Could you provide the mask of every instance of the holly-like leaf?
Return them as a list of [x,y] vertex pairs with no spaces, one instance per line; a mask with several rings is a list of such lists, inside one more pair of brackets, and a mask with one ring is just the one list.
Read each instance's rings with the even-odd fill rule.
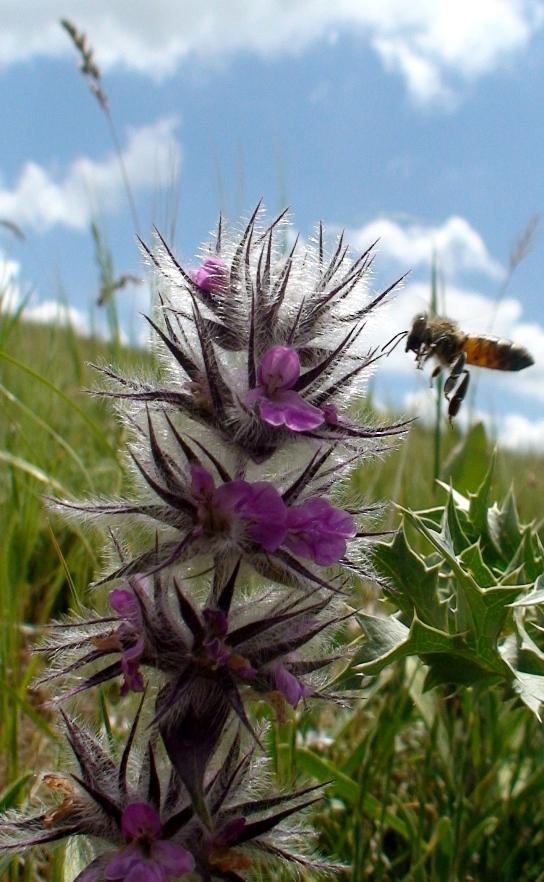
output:
[[532,590],[517,598],[511,605],[514,608],[535,606],[544,602],[544,573],[542,572],[536,580]]
[[429,567],[421,557],[417,555],[409,545],[405,532],[401,528],[391,543],[376,543],[372,550],[373,561],[379,572],[391,582],[395,591],[394,600],[400,610],[411,617],[415,610],[421,620],[439,628],[446,628],[447,618],[447,606],[440,601],[438,593],[438,575],[440,564]]
[[477,584],[482,588],[489,588],[496,584],[496,578],[491,571],[486,565],[482,556],[480,543],[478,542],[465,549],[459,557],[459,561],[464,565]]
[[500,509],[495,503],[488,511],[488,533],[494,545],[500,552],[504,560],[508,561],[513,557],[521,542],[523,534],[520,525],[514,496],[511,489]]
[[460,512],[455,504],[453,495],[450,491],[444,512],[444,517],[442,523],[442,531],[449,536],[454,551],[458,554],[471,545],[471,543],[465,532],[461,522],[460,515],[466,526],[468,519],[466,513]]
[[515,677],[513,685],[515,691],[526,705],[537,717],[541,722],[540,709],[544,701],[544,676],[537,675],[520,671],[514,671]]
[[469,518],[476,536],[487,534],[487,515],[490,504],[492,484],[494,472],[496,456],[496,452],[494,452],[487,472],[485,478],[475,494],[469,493]]
[[358,651],[354,658],[354,670],[370,674],[376,674],[389,664],[410,653],[405,651],[410,635],[410,629],[393,616],[385,618],[372,616],[367,614],[360,614],[357,618],[366,636],[366,640]]
[[[367,641],[358,655],[355,670],[368,675],[376,675],[394,661],[413,655],[419,656],[432,670],[432,685],[443,682],[469,686],[486,678],[510,676],[509,667],[499,654],[483,654],[465,642],[462,635],[451,635],[422,623],[416,615],[409,630],[393,618],[386,619],[360,614],[358,619],[367,637]],[[363,661],[363,649],[366,657]],[[427,677],[426,688],[429,688]]]
[[522,555],[525,577],[528,582],[535,581],[539,578],[540,574],[544,572],[544,554],[538,534],[529,527],[525,527],[522,543],[517,552]]

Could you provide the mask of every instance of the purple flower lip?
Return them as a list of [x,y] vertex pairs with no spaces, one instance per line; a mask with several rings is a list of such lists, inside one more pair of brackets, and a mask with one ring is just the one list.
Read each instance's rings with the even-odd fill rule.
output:
[[191,278],[198,287],[207,292],[213,294],[219,294],[225,292],[227,287],[228,273],[228,269],[226,264],[220,257],[214,256],[209,256],[203,263],[199,269],[191,273]]
[[269,350],[263,357],[259,365],[257,378],[259,385],[248,392],[245,401],[247,405],[259,404],[261,419],[273,426],[285,426],[295,432],[311,431],[325,422],[324,412],[305,401],[293,388],[300,376],[300,363],[296,350],[283,346],[278,346]]
[[275,684],[278,691],[293,708],[297,707],[301,699],[303,700],[313,694],[313,690],[288,671],[283,661],[277,661],[274,666],[274,674]]
[[134,594],[130,589],[120,588],[113,590],[110,597],[110,603],[111,607],[132,625],[136,631],[140,629],[142,622],[140,608],[139,604]]
[[[143,693],[144,687],[143,677],[139,669],[140,661],[145,648],[144,629],[143,620],[140,605],[132,590],[125,588],[114,589],[110,597],[110,606],[125,619],[117,629],[115,634],[121,654],[121,665],[124,678],[120,691],[121,696],[127,695],[130,691]],[[133,578],[139,586],[143,587],[145,583],[142,576],[136,574]],[[126,646],[127,641],[133,641],[132,645]]]
[[130,803],[122,814],[121,831],[129,844],[120,850],[107,865],[105,875],[108,882],[166,882],[173,877],[178,877],[192,872],[195,866],[195,861],[191,854],[175,843],[161,838],[163,832],[159,817],[154,808],[146,803]]
[[205,843],[203,851],[209,864],[226,873],[247,869],[252,865],[252,859],[247,855],[236,852],[232,846],[235,846],[244,832],[247,823],[245,817],[235,817],[230,820]]
[[353,518],[349,513],[334,507],[327,499],[320,497],[311,497],[300,505],[289,508],[287,514],[287,533],[283,545],[300,557],[310,559],[320,566],[329,566],[341,560],[346,550],[346,539],[356,537],[356,528]]
[[247,659],[236,653],[222,640],[227,634],[229,625],[227,616],[219,610],[207,607],[203,611],[202,616],[206,626],[207,636],[202,645],[204,652],[198,660],[205,665],[211,664],[213,668],[226,667],[243,679],[253,679],[257,674]]

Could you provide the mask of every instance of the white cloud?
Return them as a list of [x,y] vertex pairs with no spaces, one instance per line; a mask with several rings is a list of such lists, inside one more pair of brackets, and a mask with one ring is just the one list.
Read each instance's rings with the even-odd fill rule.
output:
[[495,280],[502,280],[505,271],[501,265],[490,256],[481,235],[463,218],[453,215],[441,225],[433,227],[414,223],[402,225],[387,219],[378,219],[357,230],[350,229],[346,231],[347,238],[351,245],[362,251],[372,242],[378,239],[377,249],[380,255],[380,261],[391,259],[404,269],[421,267],[430,268],[435,250],[439,259],[440,267],[448,278],[463,272],[479,272]]
[[[0,313],[15,315],[18,311],[23,321],[39,324],[54,324],[63,327],[70,327],[76,334],[86,337],[97,337],[108,341],[111,335],[107,325],[107,321],[103,311],[96,310],[93,315],[92,310],[82,310],[72,305],[56,300],[49,299],[40,301],[34,295],[26,301],[22,294],[17,280],[14,280],[9,297],[2,298],[0,289]],[[147,345],[149,336],[145,328],[139,327],[139,335],[129,334],[122,328],[120,336],[122,345],[130,344],[143,347]],[[126,292],[132,301],[144,303],[146,299],[136,293],[138,289],[134,286],[130,286],[130,290]],[[126,309],[120,311],[126,325],[127,320]],[[0,274],[2,271],[2,264],[0,260]]]
[[499,439],[502,446],[514,449],[521,449],[539,451],[544,451],[544,419],[533,421],[524,416],[512,413],[505,416],[499,427]]
[[[111,213],[115,211],[126,196],[121,172],[117,156],[111,152],[101,162],[82,156],[73,161],[61,179],[57,180],[52,172],[33,162],[26,163],[14,189],[0,188],[0,214],[23,227],[30,227],[43,231],[58,223],[77,230],[88,227],[96,211]],[[123,153],[123,160],[127,175],[134,193],[149,187],[158,186],[160,169],[171,169],[174,175],[181,158],[181,149],[174,136],[176,121],[172,118],[158,120],[154,125],[129,130],[126,148]]]
[[79,333],[87,335],[90,333],[90,325],[88,316],[75,308],[58,302],[50,301],[39,303],[32,303],[33,297],[27,298],[22,290],[20,278],[20,267],[19,263],[0,254],[0,313],[14,315],[19,311],[24,320],[33,321],[39,323],[59,323],[63,325],[69,324]]
[[445,0],[418,0],[407,5],[400,1],[384,4],[398,13],[394,25],[391,21],[384,28],[383,18],[378,24],[372,43],[388,68],[403,75],[414,98],[423,103],[435,100],[450,102],[454,99],[450,80],[459,77],[470,79],[489,72],[504,62],[507,56],[526,47],[535,31],[543,24],[544,9],[540,0],[529,2],[514,0],[458,0],[455,4]]
[[73,306],[60,303],[56,301],[47,300],[34,305],[30,305],[25,308],[23,312],[23,317],[25,321],[34,322],[40,324],[57,324],[61,326],[69,326],[78,334],[82,336],[90,336],[91,332],[91,326],[89,315]]
[[[540,452],[544,451],[544,419],[532,419],[520,413],[501,413],[500,418],[480,409],[463,407],[455,420],[457,427],[464,432],[477,423],[482,422],[489,438],[499,443],[501,447],[515,450]],[[436,419],[436,394],[427,389],[407,394],[403,401],[404,412],[417,418],[418,422],[427,427],[434,426]],[[446,407],[443,411],[444,422],[446,422]]]
[[21,302],[20,285],[19,279],[20,271],[20,264],[0,253],[0,311],[5,312],[12,311]]
[[[532,419],[518,412],[501,412],[499,420],[495,415],[477,408],[464,406],[455,420],[457,427],[464,432],[468,431],[469,427],[481,422],[484,426],[488,437],[494,442],[498,442],[501,447],[521,451],[544,452],[544,419]],[[427,389],[407,394],[404,399],[403,406],[406,413],[417,418],[418,422],[427,427],[434,426],[436,419],[436,394]],[[446,422],[446,407],[443,411],[444,422]]]
[[70,17],[88,35],[103,70],[117,64],[157,77],[171,74],[180,64],[194,58],[213,63],[234,53],[251,52],[267,56],[300,53],[319,38],[333,40],[340,32],[369,42],[387,69],[401,73],[413,97],[419,102],[450,101],[458,78],[470,79],[493,70],[515,53],[525,50],[544,19],[543,0],[410,0],[259,0],[216,0],[212,3],[196,3],[192,0],[134,0],[129,4],[100,0],[1,0],[0,57],[4,65],[30,59],[36,55],[67,56],[71,50],[67,37],[57,24],[60,17]]

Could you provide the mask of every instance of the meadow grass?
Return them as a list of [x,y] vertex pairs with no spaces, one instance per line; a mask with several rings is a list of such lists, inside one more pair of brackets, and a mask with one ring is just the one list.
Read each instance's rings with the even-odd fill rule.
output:
[[[353,677],[359,695],[348,708],[323,707],[272,726],[269,745],[278,779],[284,783],[300,775],[328,783],[324,805],[315,816],[323,851],[345,860],[353,879],[409,880],[544,880],[540,865],[544,803],[544,732],[536,717],[512,697],[505,698],[497,689],[439,687],[424,693],[422,664],[411,657],[372,679]],[[115,494],[123,488],[124,475],[119,456],[123,431],[109,406],[81,390],[95,386],[95,375],[87,363],[115,360],[126,370],[135,362],[150,366],[150,354],[76,336],[70,328],[36,325],[3,318],[0,357],[0,475],[2,547],[0,553],[0,807],[19,805],[30,779],[56,757],[56,735],[40,691],[27,691],[41,660],[28,651],[49,619],[88,602],[88,586],[99,569],[104,537],[67,524],[46,510],[43,497]],[[352,477],[354,488],[370,501],[385,500],[418,510],[444,505],[445,493],[434,481],[435,434],[414,424],[403,444],[380,459],[364,462]],[[445,427],[441,440],[442,460],[439,479],[464,493],[476,491],[490,462],[491,446],[479,426],[463,437]],[[513,479],[521,520],[541,526],[544,459],[499,450],[494,478],[493,497],[503,499]],[[12,879],[63,878],[62,862],[36,857],[6,871]],[[111,688],[103,696],[94,720],[118,719],[123,709]],[[383,527],[397,528],[400,516],[394,506],[387,506],[382,514]]]
[[[49,618],[86,602],[88,586],[99,566],[103,540],[97,535],[83,535],[77,527],[66,525],[60,518],[46,509],[45,497],[70,497],[118,491],[124,478],[118,454],[122,431],[109,408],[81,390],[94,385],[93,371],[85,363],[109,357],[111,348],[99,340],[77,338],[71,329],[25,323],[4,317],[0,363],[0,527],[3,539],[0,556],[0,772],[3,809],[18,801],[17,782],[22,783],[29,772],[40,768],[40,753],[48,753],[56,738],[40,708],[42,695],[27,690],[35,674],[39,658],[29,656],[29,648]],[[146,358],[126,350],[121,354],[125,363]]]

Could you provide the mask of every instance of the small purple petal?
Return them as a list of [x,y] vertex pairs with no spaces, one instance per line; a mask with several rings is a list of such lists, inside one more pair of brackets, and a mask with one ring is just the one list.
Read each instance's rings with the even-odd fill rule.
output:
[[340,419],[338,415],[337,410],[335,405],[331,403],[323,405],[322,410],[325,421],[328,425],[336,426],[340,424]]
[[314,497],[305,501],[302,505],[290,508],[287,514],[287,535],[284,543],[287,548],[298,556],[312,560],[320,566],[329,566],[339,561],[346,552],[346,539],[356,536],[356,527],[352,516],[348,513],[332,506],[328,500],[320,497]]
[[227,664],[230,658],[231,652],[218,637],[212,638],[214,639],[204,641],[203,645],[207,652],[210,659],[218,666],[223,666]]
[[243,522],[252,541],[263,546],[268,552],[274,552],[283,542],[286,532],[286,518],[287,510],[279,493],[273,485],[267,482],[259,482],[251,483],[241,480],[236,480],[221,485],[214,494],[214,506]]
[[243,817],[237,817],[230,820],[213,836],[213,845],[221,847],[235,845],[244,831],[246,826],[246,819]]
[[126,882],[167,882],[167,875],[163,868],[155,862],[146,860],[140,852],[135,852],[131,845],[118,854],[106,867],[106,879],[110,882],[121,882],[126,879]]
[[297,381],[300,375],[300,362],[296,351],[288,347],[278,346],[271,349],[263,356],[258,369],[258,381],[260,386],[264,387],[266,397],[273,397],[278,390],[290,389]]
[[145,837],[155,839],[159,838],[162,832],[162,826],[158,815],[154,808],[147,803],[130,803],[123,813],[121,825],[122,832],[125,837],[130,840]]
[[211,256],[207,258],[199,269],[191,274],[193,280],[201,289],[213,294],[219,294],[225,291],[227,286],[228,274],[228,269],[226,264],[220,257]]
[[115,589],[110,596],[110,605],[115,611],[133,625],[137,630],[141,625],[141,612],[139,603],[132,590],[126,589]]
[[220,610],[207,607],[201,612],[206,626],[207,634],[222,637],[228,632],[228,620],[226,615]]
[[131,841],[114,856],[107,866],[105,871],[106,879],[112,882],[124,880],[128,882],[166,882],[170,877],[184,875],[193,871],[195,864],[192,855],[175,843],[160,839],[162,828],[157,812],[147,803],[131,803],[123,813],[121,826],[124,836]]
[[318,408],[306,402],[297,392],[287,390],[277,392],[274,398],[270,400],[264,397],[260,398],[260,415],[264,421],[274,426],[285,425],[293,431],[309,431],[323,424],[325,418],[323,412]]
[[143,676],[139,669],[139,661],[128,659],[126,654],[124,654],[121,663],[124,679],[120,689],[120,693],[122,697],[126,696],[130,691],[140,693],[144,691],[144,683]]
[[141,852],[136,844],[133,843],[119,851],[108,864],[106,868],[106,879],[111,880],[124,879],[135,865],[141,864]]
[[168,874],[174,876],[185,875],[193,871],[195,864],[193,856],[180,846],[172,842],[161,840],[154,843],[152,850],[152,857]]
[[274,673],[275,683],[277,689],[292,707],[296,708],[301,699],[308,697],[313,694],[313,690],[298,679],[287,670],[283,662],[280,661],[275,664]]
[[248,660],[242,656],[232,653],[231,652],[228,665],[230,670],[243,680],[251,680],[255,678],[258,672],[251,665]]
[[212,476],[207,470],[200,466],[193,466],[190,467],[191,479],[191,493],[196,502],[206,502],[211,498],[215,489],[215,483]]
[[270,425],[277,426],[285,425],[293,431],[308,431],[322,424],[325,418],[322,411],[308,403],[296,392],[292,390],[300,375],[300,363],[296,351],[287,347],[277,346],[266,353],[259,366],[258,373],[259,386],[249,391],[245,400],[246,405],[259,404],[261,418]]

